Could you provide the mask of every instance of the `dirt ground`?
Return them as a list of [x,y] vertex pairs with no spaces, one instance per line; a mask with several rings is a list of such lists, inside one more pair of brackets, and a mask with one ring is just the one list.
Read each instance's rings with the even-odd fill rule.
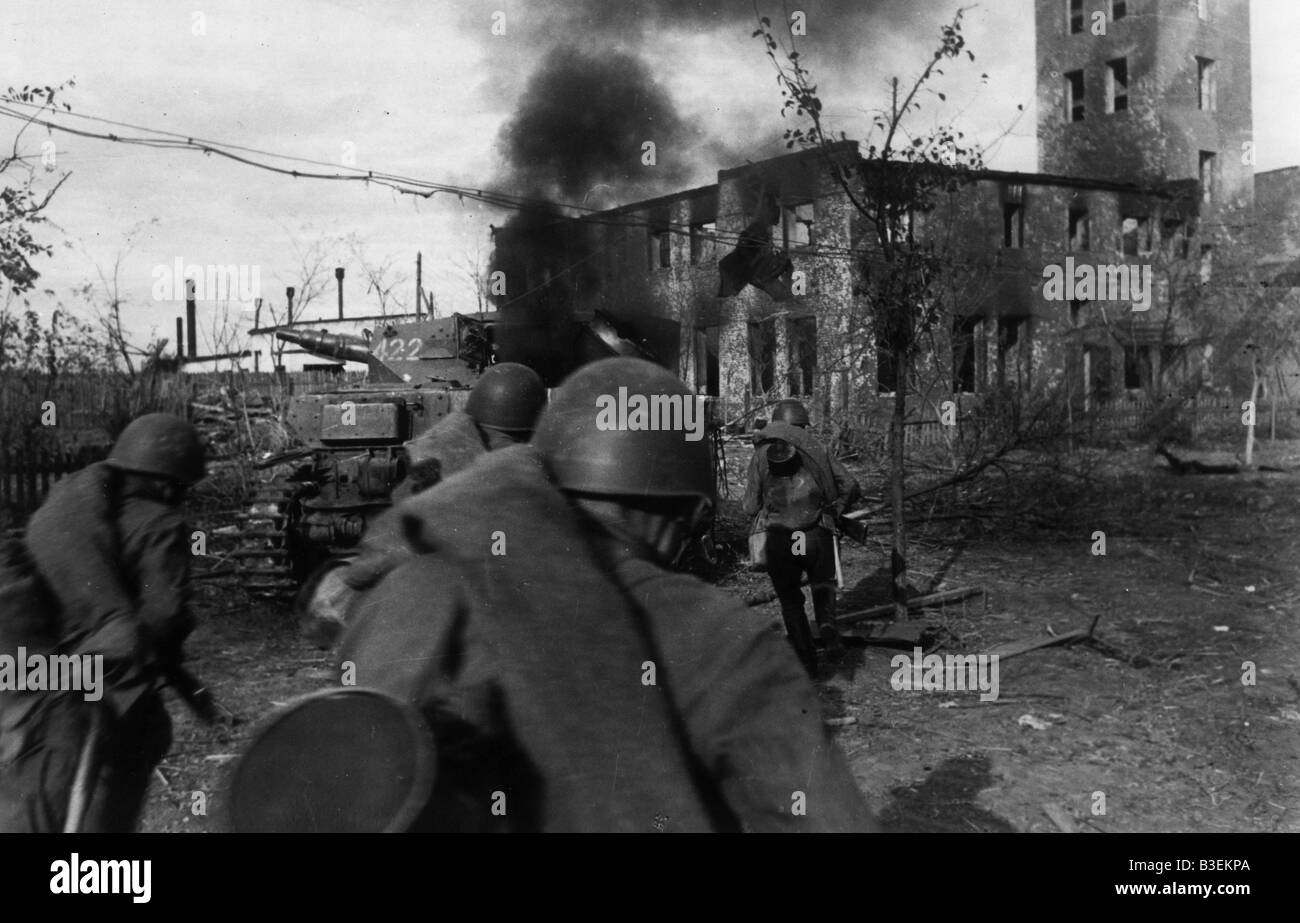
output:
[[[1066,487],[1054,478],[1016,482],[1022,505],[1004,504],[1010,515],[936,521],[913,532],[912,583],[922,589],[978,586],[984,593],[947,607],[917,613],[938,641],[934,653],[971,653],[1096,625],[1095,642],[1037,649],[999,664],[999,698],[982,703],[977,692],[894,691],[891,658],[905,652],[848,639],[846,655],[823,668],[817,680],[827,718],[864,791],[889,829],[923,831],[1300,832],[1300,472],[1176,476],[1144,449],[1110,450],[1088,485]],[[232,760],[256,723],[289,698],[335,682],[328,656],[301,639],[285,608],[250,602],[235,588],[207,585],[200,590],[200,627],[190,643],[191,662],[236,719],[230,727],[205,729],[174,703],[175,746],[154,780],[144,830],[196,832],[221,829],[222,788]],[[841,614],[886,601],[884,532],[862,546],[844,544]],[[761,597],[770,583],[733,562],[719,582],[742,599]],[[1268,446],[1266,459],[1286,467],[1300,465],[1300,442]],[[780,632],[779,610],[774,600],[749,607],[756,622]],[[1095,531],[1106,532],[1106,555],[1092,554]],[[207,816],[194,814],[195,792],[205,792]],[[864,471],[868,493],[880,486]]]

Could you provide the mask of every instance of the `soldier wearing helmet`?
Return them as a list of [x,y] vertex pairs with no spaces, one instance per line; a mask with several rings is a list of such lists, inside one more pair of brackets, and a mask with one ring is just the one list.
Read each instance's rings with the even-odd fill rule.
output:
[[640,359],[615,358],[584,366],[560,386],[538,423],[532,443],[503,449],[393,510],[398,523],[372,539],[367,556],[350,570],[367,574],[338,655],[358,683],[412,705],[431,729],[439,759],[431,795],[411,829],[555,831],[874,830],[874,821],[839,751],[827,737],[815,692],[786,645],[758,626],[740,604],[696,578],[669,569],[713,502],[714,478],[708,442],[628,416],[623,429],[601,425],[601,401],[619,393],[684,401],[697,399],[674,375]]
[[138,822],[151,774],[171,744],[171,723],[160,694],[164,673],[182,660],[182,645],[195,624],[188,605],[191,535],[180,510],[185,492],[205,476],[204,445],[193,425],[168,414],[149,414],[132,421],[119,436],[106,459],[58,482],[26,528],[25,545],[31,561],[51,593],[57,614],[50,632],[61,654],[103,656],[103,698],[93,702],[78,694],[50,692],[27,702],[28,712],[19,731],[7,741],[12,751],[0,755],[0,829],[59,831],[68,820],[70,794],[79,763],[90,773],[85,812],[77,828],[89,832],[131,832]]
[[426,433],[405,445],[410,466],[409,478],[394,495],[396,500],[424,490],[469,465],[483,453],[529,440],[538,416],[546,402],[546,390],[541,379],[532,369],[518,363],[500,363],[488,367],[472,390],[464,410],[450,412]]
[[766,567],[779,600],[789,640],[811,675],[816,669],[816,649],[806,615],[802,581],[806,574],[811,587],[814,615],[823,644],[830,653],[840,650],[841,642],[834,620],[837,584],[835,544],[839,517],[856,501],[860,487],[839,461],[806,432],[811,420],[804,404],[788,398],[775,405],[772,422],[758,432],[748,474],[743,510],[748,516],[757,517],[756,528],[766,530]]

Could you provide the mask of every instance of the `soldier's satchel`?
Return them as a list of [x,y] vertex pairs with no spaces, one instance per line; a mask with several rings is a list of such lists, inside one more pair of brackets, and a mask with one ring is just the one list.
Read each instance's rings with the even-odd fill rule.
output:
[[751,570],[764,570],[767,565],[767,554],[766,550],[767,526],[765,511],[760,510],[756,516],[751,528],[748,541],[749,545],[749,565]]

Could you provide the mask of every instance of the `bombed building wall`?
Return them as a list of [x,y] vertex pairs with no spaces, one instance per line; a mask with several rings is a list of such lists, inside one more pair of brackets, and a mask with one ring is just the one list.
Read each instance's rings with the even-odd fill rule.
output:
[[1181,0],[1155,0],[1124,6],[1126,14],[1116,20],[1114,7],[1090,0],[1077,4],[1036,0],[1040,167],[1046,173],[1154,185],[1171,180],[1197,180],[1214,188],[1211,209],[1248,209],[1253,196],[1251,77],[1249,5],[1247,0],[1223,0],[1203,7]]
[[[734,241],[757,236],[779,256],[772,263],[757,253],[745,264],[720,264],[719,281],[723,291],[736,293],[722,299],[719,315],[720,392],[731,419],[761,417],[766,406],[783,397],[798,397],[808,403],[815,415],[823,418],[846,409],[859,389],[864,345],[851,339],[855,264],[850,223],[852,207],[834,180],[823,152],[809,151],[719,173],[719,228]],[[857,150],[851,143],[835,154],[844,157]]]

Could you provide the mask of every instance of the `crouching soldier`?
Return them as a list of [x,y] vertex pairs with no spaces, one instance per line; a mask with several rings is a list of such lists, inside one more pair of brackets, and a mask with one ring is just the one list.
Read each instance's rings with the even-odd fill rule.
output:
[[150,414],[136,419],[121,434],[106,458],[59,482],[26,528],[25,551],[51,602],[51,624],[43,626],[44,647],[80,657],[102,657],[103,696],[52,690],[20,701],[0,702],[0,713],[9,708],[9,718],[0,720],[0,792],[0,830],[131,832],[138,824],[151,774],[171,745],[171,722],[159,693],[165,681],[178,682],[183,644],[194,624],[188,605],[191,534],[180,511],[187,489],[205,477],[204,447],[194,426],[168,414]]
[[[410,829],[460,831],[830,831],[874,829],[874,821],[839,749],[824,731],[818,697],[788,646],[761,627],[738,602],[694,577],[669,569],[711,506],[715,482],[708,445],[681,431],[601,429],[599,398],[620,392],[685,401],[696,399],[673,375],[643,360],[622,358],[588,364],[561,386],[539,421],[532,444],[503,449],[397,509],[401,526],[372,573],[339,649],[340,668],[357,683],[407,704],[429,729],[438,758],[432,789]],[[288,802],[263,787],[284,773],[262,771],[249,795],[278,813],[274,829],[310,829],[324,813],[307,804],[297,820],[284,818]],[[347,772],[311,790],[331,791]],[[355,830],[355,816],[339,823]]]
[[396,500],[420,492],[468,466],[481,455],[493,450],[526,441],[530,438],[538,416],[546,402],[546,390],[540,378],[532,369],[518,363],[501,363],[488,367],[472,390],[464,411],[451,411],[427,432],[405,445],[410,468],[408,478],[394,495]]
[[800,401],[783,400],[775,406],[772,422],[755,436],[756,448],[750,464],[743,509],[747,516],[760,515],[765,522],[767,569],[779,601],[789,640],[810,674],[816,670],[816,652],[805,609],[805,598],[800,584],[806,574],[811,588],[814,615],[822,641],[831,652],[842,644],[834,621],[837,585],[837,520],[857,499],[860,487],[839,461],[806,432],[810,416]]

